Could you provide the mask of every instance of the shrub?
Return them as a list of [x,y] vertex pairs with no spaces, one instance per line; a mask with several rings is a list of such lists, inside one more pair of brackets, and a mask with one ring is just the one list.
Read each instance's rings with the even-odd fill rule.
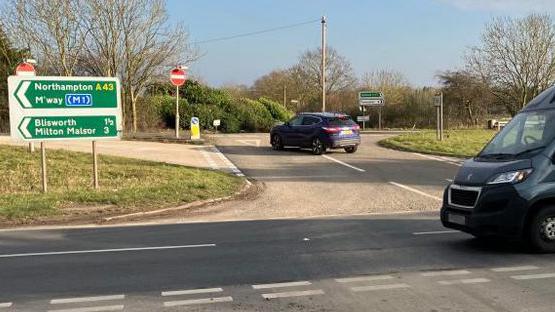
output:
[[292,117],[293,113],[288,110],[281,104],[264,97],[258,98],[258,102],[262,103],[270,113],[272,116],[274,120],[284,122],[288,120]]

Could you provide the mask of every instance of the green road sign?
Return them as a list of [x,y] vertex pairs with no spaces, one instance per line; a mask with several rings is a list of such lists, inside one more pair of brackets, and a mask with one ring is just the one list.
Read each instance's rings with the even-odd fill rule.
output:
[[15,90],[15,97],[20,106],[27,109],[81,108],[113,108],[117,107],[117,84],[113,79],[107,80],[71,80],[65,76],[66,80],[40,80],[40,76],[32,80],[23,80],[19,82]]
[[107,139],[118,139],[122,133],[122,123],[120,85],[119,80],[114,77],[94,77],[20,76],[9,76],[8,85],[10,117],[10,132],[12,137],[17,140],[30,141],[40,141],[74,139],[98,140]]
[[365,91],[363,92],[359,92],[359,98],[383,98],[383,94],[380,92],[371,92]]
[[18,127],[20,134],[26,139],[61,139],[84,138],[102,138],[117,137],[118,133],[117,129],[116,116],[49,116],[45,117],[24,117]]

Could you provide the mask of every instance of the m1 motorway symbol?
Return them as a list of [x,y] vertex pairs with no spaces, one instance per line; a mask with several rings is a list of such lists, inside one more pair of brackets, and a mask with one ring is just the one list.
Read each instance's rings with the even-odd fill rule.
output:
[[12,84],[12,88],[15,88],[15,98],[21,107],[28,109],[40,109],[47,108],[51,109],[64,108],[117,108],[117,99],[118,89],[113,78],[109,80],[71,80],[65,77],[57,77],[65,80],[59,80],[41,79],[42,77],[33,77],[33,79],[24,80],[20,79]]

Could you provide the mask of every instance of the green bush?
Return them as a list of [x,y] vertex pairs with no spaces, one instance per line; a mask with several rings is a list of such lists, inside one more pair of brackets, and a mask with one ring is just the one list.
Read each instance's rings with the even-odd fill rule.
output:
[[274,120],[283,122],[287,121],[292,118],[293,113],[289,111],[281,104],[264,97],[258,98],[258,102],[262,103],[270,113],[272,116]]

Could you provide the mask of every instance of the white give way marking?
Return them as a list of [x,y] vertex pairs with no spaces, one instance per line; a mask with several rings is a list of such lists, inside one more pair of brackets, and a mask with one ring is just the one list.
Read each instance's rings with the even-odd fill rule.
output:
[[366,170],[362,169],[346,163],[342,161],[336,159],[332,157],[325,155],[323,155],[321,156],[329,160],[333,161],[342,165],[350,168],[360,172],[366,172]]
[[257,139],[254,139],[250,140],[235,140],[246,145],[258,147],[260,146],[261,140]]

